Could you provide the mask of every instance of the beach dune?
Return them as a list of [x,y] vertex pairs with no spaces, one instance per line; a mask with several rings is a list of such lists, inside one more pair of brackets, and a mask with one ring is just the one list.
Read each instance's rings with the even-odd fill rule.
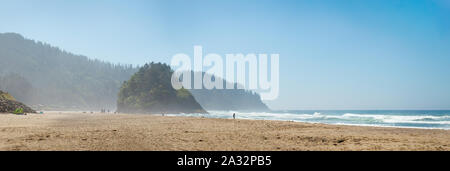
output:
[[270,151],[351,150],[368,150],[372,151],[387,150],[429,150],[450,151],[450,130],[425,129],[389,128],[353,126],[344,126],[275,121],[242,120],[160,116],[152,115],[106,114],[88,114],[73,112],[52,112],[44,114],[33,114],[22,116],[7,114],[0,114],[0,151],[25,151],[29,150],[58,151],[74,150],[79,151],[155,151],[190,151],[194,150],[223,151]]

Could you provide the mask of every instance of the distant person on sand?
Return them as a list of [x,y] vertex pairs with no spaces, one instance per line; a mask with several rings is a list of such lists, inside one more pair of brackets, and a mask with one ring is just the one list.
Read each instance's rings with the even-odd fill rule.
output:
[[233,119],[236,119],[236,115],[237,114],[233,113]]

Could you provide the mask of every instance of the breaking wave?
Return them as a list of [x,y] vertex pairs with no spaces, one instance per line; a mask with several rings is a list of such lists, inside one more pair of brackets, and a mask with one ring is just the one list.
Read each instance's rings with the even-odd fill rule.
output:
[[298,111],[276,112],[248,112],[226,111],[209,111],[209,114],[181,114],[185,116],[216,118],[232,118],[233,113],[236,113],[238,119],[265,120],[293,121],[297,122],[320,123],[330,124],[349,125],[375,126],[398,127],[421,128],[429,128],[450,129],[450,111],[367,111],[363,111],[356,113],[353,111]]

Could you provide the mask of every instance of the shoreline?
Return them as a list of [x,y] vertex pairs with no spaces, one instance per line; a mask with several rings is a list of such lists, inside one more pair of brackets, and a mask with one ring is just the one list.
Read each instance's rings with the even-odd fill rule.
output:
[[0,114],[0,151],[73,151],[209,151],[359,151],[407,151],[411,150],[418,151],[450,151],[450,130],[440,129],[402,128],[338,125],[285,121],[207,118],[182,116],[170,116],[135,114],[120,114],[61,112],[50,112],[43,114],[14,115],[10,114]]
[[[359,124],[337,123],[327,123],[319,122],[297,121],[293,120],[271,119],[267,119],[245,118],[241,118],[237,117],[236,119],[242,120],[265,121],[274,121],[293,122],[311,124],[321,124],[339,126],[353,126],[368,127],[372,127],[379,128],[377,127],[386,128],[403,128],[412,129],[439,130],[450,130],[450,128],[427,127],[402,126],[379,125],[369,124]],[[47,113],[54,114],[64,114],[64,113],[68,114],[72,113],[93,114],[110,114],[115,115],[119,114],[136,115],[140,115],[163,116],[186,117],[202,118],[219,119],[232,119],[231,115],[230,118],[213,117],[204,117],[206,116],[210,114],[210,113],[194,116],[185,115],[185,113],[177,114],[165,114],[159,113],[155,114],[145,113],[115,113],[111,112],[107,113],[103,113],[95,111],[74,111],[66,110],[64,111],[46,111]],[[423,110],[426,111],[450,111],[450,110]],[[330,111],[352,111],[350,110],[328,110]],[[235,111],[227,111],[230,113],[239,113],[241,112]],[[408,110],[397,110],[400,111],[410,111]],[[216,111],[207,111],[210,112],[218,112]],[[0,113],[0,115],[3,114],[8,114],[6,113]],[[309,110],[312,111],[318,111],[316,110]],[[412,111],[417,111],[415,110],[409,110]],[[36,113],[34,114],[40,114],[38,113],[40,112]],[[357,111],[359,110],[354,110]],[[262,112],[265,113],[267,112]]]
[[[259,121],[271,121],[290,122],[308,124],[320,124],[332,126],[345,126],[364,127],[383,128],[394,128],[411,129],[415,129],[434,130],[446,130],[450,131],[450,129],[441,128],[425,127],[417,127],[397,126],[387,126],[379,125],[359,124],[334,124],[330,123],[312,122],[301,121],[285,120],[272,120],[266,119],[268,120],[260,119],[254,119],[240,118],[236,118],[236,120],[240,120]],[[167,117],[178,117],[197,118],[201,118],[203,117],[191,116],[181,116],[167,115]],[[216,118],[204,117],[202,118],[215,119],[223,119],[234,120],[231,118]],[[149,115],[147,114],[135,114],[138,115]],[[158,115],[160,114],[156,114],[154,115]]]

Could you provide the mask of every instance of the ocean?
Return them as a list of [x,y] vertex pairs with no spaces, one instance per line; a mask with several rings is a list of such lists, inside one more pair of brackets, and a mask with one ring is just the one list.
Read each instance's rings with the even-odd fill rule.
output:
[[422,128],[425,129],[443,129],[450,130],[450,110],[291,110],[289,111],[259,112],[246,112],[224,111],[208,111],[210,114],[182,114],[182,116],[215,118],[232,118],[233,113],[236,113],[237,119],[266,120],[292,121],[296,122],[319,123],[341,125],[373,126],[382,127]]

